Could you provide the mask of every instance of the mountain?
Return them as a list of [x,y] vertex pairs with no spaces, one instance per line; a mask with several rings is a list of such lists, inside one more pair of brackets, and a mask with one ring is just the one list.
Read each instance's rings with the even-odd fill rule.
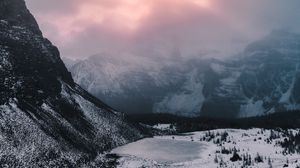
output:
[[0,167],[80,167],[86,164],[98,154],[117,146],[133,141],[142,137],[142,134],[134,127],[124,121],[122,114],[114,110],[99,100],[89,94],[74,82],[71,75],[66,68],[60,57],[58,49],[52,45],[50,41],[44,38],[34,18],[27,9],[24,0],[0,0],[0,145]]
[[[198,82],[198,76],[190,80],[190,77],[208,67],[204,62],[200,62],[197,60],[191,60],[182,66],[183,59],[175,59],[166,66],[160,66],[157,62],[148,60],[146,61],[142,60],[143,63],[133,63],[125,57],[118,57],[108,54],[102,53],[88,58],[88,59],[80,61],[69,67],[69,69],[72,73],[74,80],[91,93],[116,109],[122,111],[129,113],[150,113],[157,110],[160,111],[169,111],[168,107],[172,107],[170,102],[170,106],[166,107],[160,102],[167,98],[168,95],[184,93],[192,94],[195,97],[201,94],[200,86],[196,83],[192,82]],[[186,99],[182,98],[178,100],[173,100],[175,104],[177,103],[186,104],[177,111],[190,113],[191,109],[198,113],[200,107],[196,98],[194,102],[188,102],[192,99]],[[203,68],[198,68],[199,65],[203,65]],[[139,66],[142,65],[147,64],[146,66]],[[189,88],[195,85],[194,88]],[[175,110],[178,107],[174,107]],[[193,106],[198,106],[198,108]]]
[[209,94],[209,98],[207,98],[202,111],[205,115],[218,114],[221,108],[222,109],[227,112],[225,115],[244,117],[254,116],[281,111],[295,110],[300,108],[299,93],[298,89],[300,85],[299,81],[300,73],[299,69],[300,59],[300,35],[282,30],[278,31],[274,31],[262,40],[253,43],[249,45],[238,59],[227,61],[226,63],[212,64],[214,71],[218,77],[217,84]]
[[150,63],[156,65],[148,68],[149,63],[140,62],[139,66],[130,66],[132,63],[124,57],[106,54],[99,54],[73,64],[69,68],[75,81],[95,96],[119,110],[129,113],[153,113],[151,112],[170,113],[188,116],[196,116],[223,117],[227,118],[238,117],[247,117],[267,114],[279,111],[283,111],[300,109],[299,95],[300,83],[299,69],[300,59],[300,35],[283,30],[276,30],[260,40],[248,45],[243,52],[226,60],[210,59],[200,57],[189,59],[176,56],[176,58],[168,61],[166,65],[162,66],[159,64],[164,60],[157,60]]
[[61,58],[64,63],[67,69],[68,68],[69,68],[78,62],[80,61],[78,60],[73,60],[66,57],[63,57]]

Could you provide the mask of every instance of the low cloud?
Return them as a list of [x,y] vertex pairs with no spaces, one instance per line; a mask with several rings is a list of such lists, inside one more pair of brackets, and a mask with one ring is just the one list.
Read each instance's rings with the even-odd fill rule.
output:
[[74,58],[83,58],[101,52],[114,52],[118,51],[135,52],[142,56],[153,57],[159,55],[170,55],[171,50],[176,49],[180,51],[183,56],[195,56],[202,51],[220,51],[218,56],[224,56],[236,52],[249,42],[260,38],[271,31],[272,29],[289,28],[296,31],[300,30],[300,14],[299,10],[300,0],[291,0],[287,1],[277,0],[226,0],[226,1],[214,0],[102,0],[26,0],[28,6],[37,19],[45,36],[59,46],[63,56]]

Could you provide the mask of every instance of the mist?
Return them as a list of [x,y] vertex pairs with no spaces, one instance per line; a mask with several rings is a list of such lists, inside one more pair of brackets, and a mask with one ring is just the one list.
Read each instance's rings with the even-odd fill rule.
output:
[[112,57],[125,58],[129,55],[136,57],[155,58],[163,58],[167,59],[177,56],[185,58],[204,56],[211,57],[224,58],[238,53],[243,50],[246,45],[266,35],[271,31],[275,29],[288,29],[292,31],[299,31],[300,23],[299,0],[291,0],[287,1],[277,0],[228,0],[224,1],[212,0],[189,0],[185,1],[173,0],[87,0],[45,0],[41,1],[37,0],[26,0],[28,6],[31,11],[36,17],[45,36],[52,41],[59,47],[62,56],[74,59],[83,59],[89,56],[99,53],[109,53]]

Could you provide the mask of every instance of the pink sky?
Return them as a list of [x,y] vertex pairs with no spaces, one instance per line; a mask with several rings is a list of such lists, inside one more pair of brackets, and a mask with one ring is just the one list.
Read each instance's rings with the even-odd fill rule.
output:
[[105,51],[106,52],[114,51],[155,49],[160,48],[160,50],[178,48],[185,54],[190,55],[194,55],[203,50],[216,50],[225,51],[234,50],[236,46],[241,47],[249,42],[259,38],[270,31],[275,28],[295,27],[299,26],[299,12],[296,6],[299,8],[300,4],[298,0],[292,0],[288,3],[277,0],[175,0],[41,0],[26,0],[29,8],[36,17],[46,37],[55,43],[60,49],[63,56],[75,58],[81,58]]

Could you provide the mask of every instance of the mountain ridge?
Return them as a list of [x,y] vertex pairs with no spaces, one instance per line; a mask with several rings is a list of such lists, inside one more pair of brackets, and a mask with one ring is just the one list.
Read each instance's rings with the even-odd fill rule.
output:
[[[170,60],[167,66],[162,66],[158,63],[157,67],[145,69],[137,68],[115,73],[114,71],[109,71],[110,67],[118,67],[121,69],[127,67],[122,64],[116,64],[113,59],[105,58],[105,55],[98,56],[98,61],[103,63],[101,65],[97,65],[89,59],[79,61],[68,67],[74,78],[79,84],[99,98],[110,104],[117,109],[133,114],[139,112],[150,113],[154,112],[193,116],[240,117],[248,117],[276,112],[276,111],[295,110],[300,108],[299,95],[299,73],[296,67],[300,65],[299,55],[300,39],[299,34],[290,32],[285,30],[275,30],[265,37],[248,45],[243,52],[231,58],[224,60],[196,58],[191,59],[177,58],[177,60]],[[112,75],[115,79],[112,84],[104,83],[99,79],[109,79]],[[105,90],[112,91],[108,93],[102,92]],[[104,69],[108,69],[106,73],[102,73]],[[147,81],[144,85],[141,81]],[[135,104],[142,104],[140,107]],[[119,58],[121,62],[124,58]],[[107,60],[111,60],[106,64]]]
[[[89,164],[101,153],[112,148],[138,139],[144,136],[138,129],[124,120],[121,113],[114,110],[110,107],[89,94],[74,82],[71,75],[60,58],[60,54],[57,48],[48,39],[44,38],[34,18],[28,10],[24,0],[0,0],[0,104],[0,144],[1,157],[0,167],[6,166],[13,167],[81,167]],[[99,167],[103,167],[104,161],[100,159],[97,163]]]

